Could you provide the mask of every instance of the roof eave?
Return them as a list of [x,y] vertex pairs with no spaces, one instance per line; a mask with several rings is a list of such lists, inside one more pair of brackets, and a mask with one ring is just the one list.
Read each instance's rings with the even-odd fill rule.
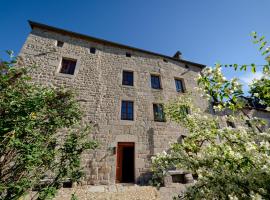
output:
[[59,28],[36,22],[29,20],[28,21],[28,22],[32,30],[36,27],[39,28],[49,30],[51,31],[69,35],[76,37],[78,37],[82,39],[94,41],[100,43],[109,44],[107,45],[116,46],[121,48],[125,48],[131,50],[149,54],[165,58],[184,63],[193,65],[198,67],[202,69],[206,67],[206,65],[201,64],[193,62],[187,60],[181,59],[180,60],[169,56],[158,53],[153,52],[146,50],[121,44],[114,42],[108,41],[103,39],[97,38],[83,34],[74,32]]

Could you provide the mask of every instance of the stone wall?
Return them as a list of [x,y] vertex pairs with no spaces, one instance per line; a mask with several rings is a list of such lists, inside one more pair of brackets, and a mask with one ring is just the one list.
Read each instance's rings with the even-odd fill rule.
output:
[[[171,99],[180,97],[184,94],[176,92],[174,78],[183,78],[186,90],[192,94],[195,104],[203,109],[207,109],[207,102],[202,99],[195,89],[196,85],[195,79],[201,69],[199,67],[190,65],[187,68],[184,63],[168,58],[166,63],[163,58],[158,56],[111,46],[104,43],[93,42],[62,34],[37,28],[34,28],[28,37],[20,53],[22,57],[27,65],[36,65],[37,67],[30,72],[34,82],[47,85],[52,85],[74,90],[84,112],[84,123],[91,123],[95,125],[92,131],[92,137],[100,143],[100,147],[94,151],[86,152],[82,157],[83,164],[86,173],[85,184],[111,184],[115,183],[116,161],[116,156],[112,150],[116,147],[118,142],[135,142],[135,174],[136,182],[143,184],[147,181],[147,175],[149,171],[152,155],[168,149],[169,143],[177,141],[181,135],[186,135],[185,130],[172,122],[155,122],[153,118],[153,103],[164,103]],[[121,100],[130,100],[134,101],[134,121],[130,121],[120,120],[121,104]],[[77,60],[75,75],[68,75],[59,73],[60,64],[63,57],[75,59]],[[126,86],[122,85],[122,70],[130,70],[134,72],[134,86]],[[152,89],[150,83],[150,74],[159,74],[161,78],[162,90]],[[63,47],[56,47],[57,39],[64,42]],[[90,47],[95,47],[97,50],[95,54],[90,53]],[[131,53],[131,57],[126,57],[126,52]]]

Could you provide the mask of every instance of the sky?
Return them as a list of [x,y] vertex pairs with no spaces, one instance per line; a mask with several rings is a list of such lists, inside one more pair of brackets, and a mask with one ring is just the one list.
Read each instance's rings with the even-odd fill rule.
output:
[[[31,20],[80,33],[140,48],[171,56],[178,50],[182,52],[182,58],[192,61],[212,66],[217,62],[224,64],[238,63],[239,64],[249,64],[254,63],[261,64],[265,63],[264,59],[260,54],[257,46],[252,43],[250,33],[255,30],[259,35],[263,35],[270,41],[269,11],[270,5],[270,0],[132,0],[37,0],[0,0],[0,6],[1,10],[0,15],[1,34],[0,41],[0,55],[2,56],[4,50],[10,49],[19,52],[29,33],[30,28],[26,20]],[[231,70],[226,70],[225,73],[228,78],[237,77],[241,79],[244,84],[249,84],[253,76],[260,77],[260,72],[254,75],[250,72],[246,73],[237,73]]]

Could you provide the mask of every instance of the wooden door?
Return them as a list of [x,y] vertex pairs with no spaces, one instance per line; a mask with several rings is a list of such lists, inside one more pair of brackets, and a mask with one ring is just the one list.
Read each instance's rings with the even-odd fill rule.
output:
[[[123,180],[123,175],[122,177],[123,170],[124,150],[127,148],[133,148],[134,150],[134,143],[132,142],[119,142],[117,146],[117,155],[116,172],[116,183],[121,183]],[[131,173],[134,177],[134,164],[133,164],[133,168]],[[133,157],[130,159],[133,159],[133,163],[134,163],[134,154]]]

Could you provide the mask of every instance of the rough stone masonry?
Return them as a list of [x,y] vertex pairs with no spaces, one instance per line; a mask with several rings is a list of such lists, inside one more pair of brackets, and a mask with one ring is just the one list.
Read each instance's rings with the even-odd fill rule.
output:
[[[148,181],[151,164],[151,156],[157,153],[168,149],[170,143],[181,139],[186,133],[184,129],[173,122],[156,120],[152,104],[163,104],[172,99],[180,97],[186,92],[190,92],[196,105],[203,110],[208,109],[208,103],[202,99],[195,89],[196,85],[195,79],[205,65],[183,60],[179,51],[171,57],[148,51],[95,38],[65,30],[29,21],[32,30],[21,50],[20,55],[28,66],[33,64],[37,66],[31,73],[34,82],[47,85],[61,86],[75,91],[85,114],[83,123],[91,123],[94,127],[92,131],[94,139],[101,143],[97,150],[84,153],[82,161],[86,176],[82,183],[95,185],[104,184],[109,185],[127,180],[135,183],[144,184]],[[123,72],[131,72],[133,85],[123,85]],[[181,80],[182,91],[177,91],[176,80]],[[123,120],[123,113],[132,116],[132,120]],[[153,81],[160,84],[160,88],[152,88]],[[151,81],[151,76],[157,78]],[[132,102],[131,105],[122,102]]]

